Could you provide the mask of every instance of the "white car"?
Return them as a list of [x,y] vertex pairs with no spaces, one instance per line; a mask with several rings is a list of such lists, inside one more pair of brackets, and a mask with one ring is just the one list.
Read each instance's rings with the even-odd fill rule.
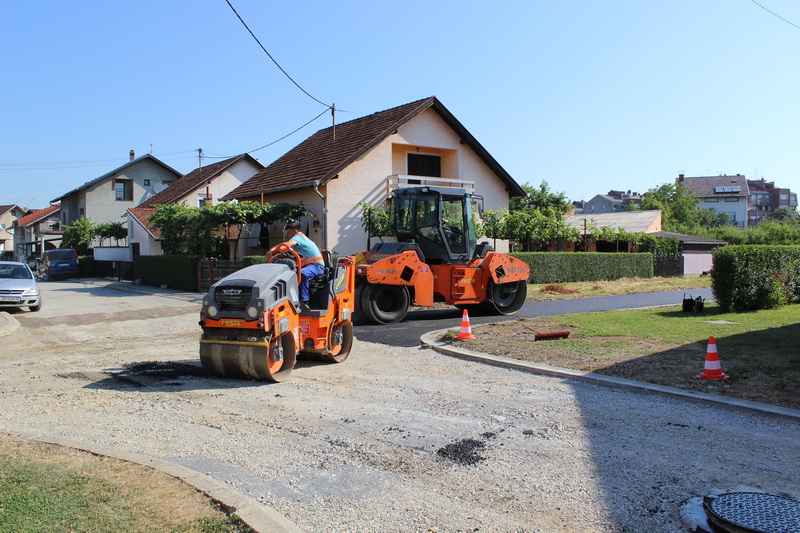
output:
[[27,307],[32,313],[41,310],[42,298],[35,277],[26,263],[18,262],[0,261],[0,309],[7,307]]

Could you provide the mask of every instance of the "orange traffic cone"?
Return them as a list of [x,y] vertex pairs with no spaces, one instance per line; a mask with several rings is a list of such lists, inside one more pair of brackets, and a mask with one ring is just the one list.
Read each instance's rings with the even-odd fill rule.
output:
[[466,309],[464,309],[462,317],[461,328],[456,340],[466,340],[475,339],[471,331],[468,313]]
[[718,354],[715,340],[712,335],[709,339],[705,363],[703,372],[697,376],[698,378],[712,380],[721,380],[726,379],[730,376],[728,376],[722,372],[720,360]]

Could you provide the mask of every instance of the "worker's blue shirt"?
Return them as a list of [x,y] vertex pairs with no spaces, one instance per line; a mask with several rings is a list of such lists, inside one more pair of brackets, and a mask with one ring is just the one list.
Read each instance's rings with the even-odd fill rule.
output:
[[317,264],[324,265],[319,248],[317,247],[315,243],[302,233],[298,233],[290,239],[296,243],[296,249],[304,259],[319,258],[316,262]]

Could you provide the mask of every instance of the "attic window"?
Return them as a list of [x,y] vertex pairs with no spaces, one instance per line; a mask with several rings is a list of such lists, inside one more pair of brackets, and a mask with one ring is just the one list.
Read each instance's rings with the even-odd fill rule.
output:
[[413,153],[407,153],[407,173],[410,175],[432,177],[441,177],[441,157],[437,155],[433,155]]

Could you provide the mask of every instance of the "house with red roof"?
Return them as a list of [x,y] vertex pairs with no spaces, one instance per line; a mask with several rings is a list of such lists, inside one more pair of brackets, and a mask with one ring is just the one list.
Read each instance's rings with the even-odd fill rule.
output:
[[21,260],[30,255],[41,256],[44,251],[59,248],[63,234],[61,222],[60,204],[54,204],[46,208],[33,210],[16,220],[14,227],[14,250],[15,260]]
[[200,207],[219,203],[220,198],[245,182],[265,167],[249,154],[243,154],[201,167],[181,177],[168,187],[148,198],[137,206],[127,210],[128,226],[128,241],[131,248],[131,256],[146,255],[160,255],[164,253],[159,242],[160,235],[157,229],[152,227],[148,220],[151,215],[155,213],[158,205],[183,204],[189,207]]
[[[436,97],[430,97],[320,130],[225,196],[223,200],[256,201],[262,203],[304,203],[315,215],[304,222],[304,231],[320,248],[330,250],[335,254],[350,254],[365,250],[367,238],[361,224],[362,209],[358,203],[383,204],[394,189],[401,186],[433,184],[465,188],[483,197],[483,208],[493,210],[507,209],[510,196],[524,196],[524,190]],[[274,244],[282,239],[280,228],[271,228],[269,243]],[[498,249],[505,251],[507,244],[498,242]]]

